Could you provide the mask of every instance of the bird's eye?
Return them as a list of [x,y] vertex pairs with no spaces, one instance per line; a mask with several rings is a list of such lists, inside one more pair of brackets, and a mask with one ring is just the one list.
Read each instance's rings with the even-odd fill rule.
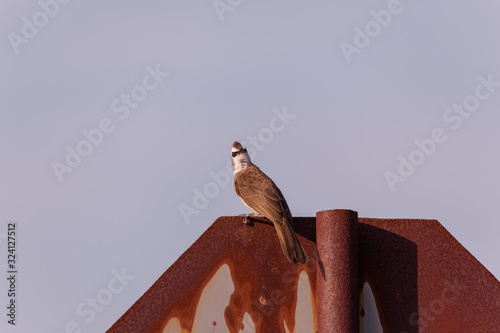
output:
[[236,155],[239,153],[237,152],[232,152],[232,156],[233,158],[237,156]]
[[244,153],[247,153],[247,151],[245,147],[243,150]]

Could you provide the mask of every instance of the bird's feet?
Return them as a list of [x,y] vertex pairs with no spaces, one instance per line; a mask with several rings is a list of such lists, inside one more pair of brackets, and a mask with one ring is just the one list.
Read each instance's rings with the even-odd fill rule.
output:
[[246,214],[242,214],[238,215],[243,217],[243,223],[248,224],[249,224],[248,217],[253,216],[254,216],[254,213],[250,213]]

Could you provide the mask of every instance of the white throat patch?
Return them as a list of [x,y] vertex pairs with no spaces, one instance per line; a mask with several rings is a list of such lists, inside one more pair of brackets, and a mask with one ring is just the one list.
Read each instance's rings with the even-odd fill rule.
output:
[[[234,157],[232,157],[232,162],[234,174],[235,174],[240,171],[241,171],[250,166],[253,165],[249,156],[248,153],[242,152],[239,153],[239,154]],[[231,153],[232,154],[239,151],[238,149],[234,148],[232,148]]]

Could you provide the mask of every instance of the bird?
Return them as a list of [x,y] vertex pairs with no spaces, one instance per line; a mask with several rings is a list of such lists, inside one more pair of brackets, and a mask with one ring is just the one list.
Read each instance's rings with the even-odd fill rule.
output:
[[247,214],[241,214],[244,218],[243,222],[247,224],[247,217],[254,215],[262,215],[272,222],[277,232],[278,238],[285,256],[290,262],[303,264],[307,263],[308,258],[292,227],[292,216],[287,203],[281,191],[271,179],[255,165],[252,162],[246,148],[242,146],[239,142],[235,141],[232,146],[231,151],[231,157],[233,169],[233,184],[236,194],[241,200],[253,213]]

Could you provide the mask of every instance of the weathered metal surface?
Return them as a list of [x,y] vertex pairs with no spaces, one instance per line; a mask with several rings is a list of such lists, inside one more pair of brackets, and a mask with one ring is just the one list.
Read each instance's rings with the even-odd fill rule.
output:
[[318,332],[359,332],[359,300],[358,296],[359,291],[358,280],[358,213],[350,210],[328,210],[318,212],[316,216],[317,246],[318,252],[317,256],[319,269],[317,273],[317,284]]
[[[109,333],[124,332],[136,333],[147,332],[161,332],[171,318],[178,318],[183,329],[191,332],[201,292],[221,265],[226,264],[230,267],[235,288],[225,312],[225,323],[217,323],[213,326],[225,324],[232,333],[245,329],[242,325],[244,314],[249,312],[257,332],[285,332],[284,320],[291,332],[295,325],[296,292],[300,272],[305,271],[309,277],[313,295],[315,294],[316,246],[312,241],[299,235],[300,240],[310,259],[306,265],[292,264],[284,257],[273,226],[266,219],[264,224],[257,218],[251,226],[243,224],[241,217],[221,217],[166,271],[144,295],[108,330]],[[306,237],[312,238],[314,233],[309,231],[314,225],[314,218],[293,218],[298,230],[305,230]],[[213,332],[211,328],[205,332]]]
[[[367,281],[373,293],[384,332],[429,333],[463,332],[500,333],[500,283],[435,220],[386,219],[361,218],[356,222],[355,211],[336,210],[319,212],[316,218],[294,218],[294,228],[309,258],[307,265],[290,264],[283,255],[273,226],[264,219],[254,222],[252,226],[244,225],[241,217],[220,217],[212,225],[107,332],[114,333],[162,332],[167,324],[182,328],[182,332],[192,333],[200,299],[222,267],[224,272],[230,272],[230,287],[224,291],[228,296],[221,321],[212,321],[205,332],[222,332],[226,326],[230,332],[245,332],[253,331],[267,333],[293,332],[296,323],[297,285],[305,279],[309,281],[314,314],[317,318],[318,332],[358,332],[359,318],[358,299],[360,290]],[[303,330],[295,333],[310,333]]]
[[360,270],[361,282],[368,281],[375,296],[384,332],[432,333],[463,332],[479,333],[488,332],[495,333],[500,332],[500,282],[477,260],[436,220],[396,219],[381,219],[359,218]]

